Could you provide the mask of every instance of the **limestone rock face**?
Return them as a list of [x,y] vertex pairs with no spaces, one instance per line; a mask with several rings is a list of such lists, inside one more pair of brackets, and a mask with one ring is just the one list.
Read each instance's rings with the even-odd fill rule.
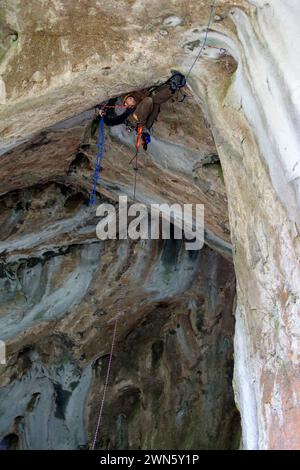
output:
[[[232,392],[233,342],[234,335],[234,392],[242,423],[241,447],[251,449],[300,448],[299,382],[299,132],[299,30],[297,22],[300,7],[297,1],[217,0],[206,49],[188,77],[192,96],[181,103],[167,103],[159,116],[147,154],[141,153],[137,184],[137,201],[145,203],[160,202],[201,203],[205,205],[205,247],[198,253],[187,252],[177,240],[119,241],[100,242],[96,236],[96,211],[88,206],[96,141],[87,138],[93,106],[106,99],[163,82],[174,69],[186,73],[200,49],[210,11],[210,1],[127,0],[115,2],[56,0],[23,2],[3,0],[0,9],[0,21],[1,243],[1,312],[1,339],[7,341],[7,366],[0,365],[0,437],[3,448],[77,448],[89,446],[94,432],[115,319],[117,323],[117,336],[108,396],[97,446],[103,448],[235,448],[239,445],[240,423]],[[97,199],[114,203],[121,193],[132,199],[134,173],[130,162],[134,147],[134,137],[122,126],[106,131],[106,152]],[[222,167],[214,157],[219,155]]]
[[[231,257],[226,194],[220,165],[213,156],[216,152],[212,137],[198,105],[191,99],[178,110],[172,102],[160,114],[160,127],[147,153],[141,152],[137,184],[137,199],[142,202],[176,202],[204,202],[206,206],[206,246],[200,251],[186,251],[183,240],[111,241],[101,242],[96,235],[97,216],[88,204],[96,142],[87,136],[92,113],[86,113],[49,129],[3,155],[1,210],[1,338],[7,342],[8,366],[1,371],[1,409],[0,430],[3,446],[26,448],[84,448],[90,445],[100,404],[115,319],[118,319],[112,371],[101,430],[97,444],[98,448],[235,448],[239,446],[240,418],[234,403],[232,386],[235,277]],[[120,193],[132,198],[134,172],[131,164],[133,136],[122,126],[106,132],[106,151],[97,201],[114,202]],[[188,121],[195,112],[199,114],[197,125],[190,127],[179,119],[179,111]],[[200,148],[196,138],[198,132],[203,136]],[[18,161],[18,169],[12,170],[13,161]]]

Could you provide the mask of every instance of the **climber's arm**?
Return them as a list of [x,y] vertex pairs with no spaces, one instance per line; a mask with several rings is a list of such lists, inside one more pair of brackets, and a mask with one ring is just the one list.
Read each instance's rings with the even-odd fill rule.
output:
[[125,112],[120,115],[110,115],[104,114],[104,123],[109,126],[114,126],[119,125],[124,123],[125,121],[133,111],[133,109],[131,108],[127,108]]

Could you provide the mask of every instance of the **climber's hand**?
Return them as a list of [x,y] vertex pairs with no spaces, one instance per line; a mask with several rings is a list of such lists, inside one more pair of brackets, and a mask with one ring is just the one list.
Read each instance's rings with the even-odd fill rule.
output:
[[103,107],[98,106],[95,108],[96,114],[96,115],[101,117],[105,115],[105,108]]
[[182,89],[183,93],[188,97],[190,98],[194,96],[193,95],[191,91],[186,84]]
[[101,117],[105,115],[105,109],[103,108],[99,108],[98,113],[99,117],[100,115]]

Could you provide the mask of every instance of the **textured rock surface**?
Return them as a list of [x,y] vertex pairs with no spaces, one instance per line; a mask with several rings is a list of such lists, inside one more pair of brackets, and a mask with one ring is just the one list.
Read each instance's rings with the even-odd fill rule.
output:
[[9,193],[1,198],[6,214],[5,227],[20,225],[22,233],[8,231],[4,236],[6,245],[2,252],[1,277],[1,335],[7,341],[8,366],[1,369],[0,436],[18,435],[20,448],[76,448],[88,445],[93,431],[106,369],[114,319],[118,317],[117,339],[99,446],[105,448],[228,448],[239,446],[239,416],[234,404],[232,388],[233,355],[232,344],[234,321],[232,313],[235,290],[235,278],[232,264],[207,246],[199,252],[186,252],[182,241],[100,242],[95,237],[96,221],[84,198],[80,193],[61,184],[51,182]]
[[[212,136],[199,107],[192,98],[179,108],[172,103],[164,108],[160,116],[160,124],[148,153],[141,153],[136,197],[143,202],[204,202],[206,209],[206,238],[208,245],[199,252],[187,252],[182,241],[100,242],[96,237],[95,209],[88,206],[96,142],[87,137],[92,113],[86,113],[54,126],[2,156],[1,213],[1,309],[0,318],[1,338],[7,342],[8,366],[2,369],[1,384],[0,432],[3,446],[25,448],[80,448],[90,445],[107,365],[114,319],[119,317],[113,367],[98,448],[235,448],[239,446],[240,418],[234,403],[232,386],[235,277],[232,264],[225,187]],[[106,153],[99,187],[102,199],[113,201],[122,193],[132,197],[134,172],[130,163],[134,136],[121,127],[106,132]],[[199,118],[192,127],[187,124],[195,113]],[[11,168],[17,160],[18,168]]]
[[[234,261],[237,280],[237,300],[235,346],[235,379],[237,399],[242,417],[243,443],[246,448],[273,449],[296,449],[300,448],[299,417],[299,285],[299,191],[298,182],[299,160],[299,118],[300,102],[297,95],[299,64],[292,57],[295,52],[288,44],[299,43],[300,38],[296,23],[296,14],[299,10],[298,2],[289,1],[284,5],[275,1],[266,4],[262,2],[250,2],[257,6],[249,17],[239,10],[234,10],[233,16],[238,35],[235,45],[227,39],[227,44],[240,65],[223,102],[222,112],[217,112],[224,90],[215,83],[208,91],[208,103],[218,150],[221,159],[228,196],[232,243],[234,247]],[[283,42],[278,50],[276,40],[278,29],[285,31]]]
[[[91,264],[97,250],[93,214],[83,206],[90,183],[93,147],[79,148],[83,133],[80,124],[86,118],[81,113],[105,98],[148,86],[166,78],[172,69],[187,70],[197,53],[209,12],[209,1],[118,1],[118,16],[115,11],[115,2],[83,1],[28,2],[2,1],[1,21],[0,108],[2,153],[25,140],[24,144],[1,157],[2,251],[5,273],[1,320],[9,332],[10,314],[19,315],[22,327],[13,320],[9,348],[13,355],[32,344],[39,356],[35,360],[66,392],[51,392],[65,401],[76,373],[83,391],[89,376],[88,364],[109,350],[109,336],[105,332],[116,312],[109,308],[107,320],[100,314],[105,343],[100,353],[94,330],[94,317],[84,311],[92,301],[87,301],[91,286],[101,295],[94,283],[102,268],[95,271]],[[197,101],[160,116],[162,126],[156,129],[152,150],[141,161],[138,192],[140,201],[165,201],[180,197],[181,202],[206,202],[206,240],[209,245],[199,256],[205,259],[212,247],[228,259],[213,251],[215,272],[223,272],[220,287],[230,281],[230,250],[225,193],[219,168],[201,166],[209,154],[217,152],[205,122],[209,123],[222,165],[228,200],[234,266],[237,279],[237,297],[235,343],[235,382],[236,400],[241,413],[243,434],[242,445],[248,449],[300,448],[299,421],[299,276],[299,94],[298,27],[299,5],[297,1],[219,0],[204,57],[195,67],[189,81]],[[170,356],[179,354],[181,366],[188,362],[189,377],[193,377],[193,359],[202,349],[191,344],[208,340],[209,334],[194,330],[187,355],[182,337],[189,332],[190,325],[176,329],[171,354],[168,328],[186,309],[186,298],[195,295],[195,304],[203,288],[206,306],[209,298],[204,277],[194,274],[180,293],[172,280],[166,307],[153,331],[157,331],[151,340],[138,342],[136,351],[146,360],[148,371],[157,366],[159,377],[182,377],[184,368],[175,371]],[[132,430],[142,412],[146,423],[150,415],[140,410],[144,401],[152,408],[155,394],[146,394],[147,373],[133,384],[121,366],[127,347],[120,332],[110,405],[117,412],[105,416],[105,446],[156,445],[155,422],[152,433],[138,438]],[[119,129],[107,139],[109,150],[102,177],[101,193],[107,198],[114,199],[121,193],[132,194],[132,172],[128,166],[130,137]],[[126,311],[130,308],[127,331],[121,319],[123,338],[131,331],[134,339],[141,330],[143,320],[151,323],[151,313],[160,301],[148,293],[140,316],[135,310],[141,307],[137,287],[127,279],[125,270]],[[211,439],[199,427],[184,445],[230,447],[236,439],[217,431],[222,411],[229,405],[225,427],[235,412],[224,376],[220,387],[226,390],[227,404],[218,402]],[[204,417],[214,394],[210,391],[204,406],[194,379],[186,391],[183,384],[176,398],[165,389],[165,395],[174,405],[183,424],[174,435],[174,447],[188,421],[183,403],[187,395],[190,411],[195,406]],[[64,341],[60,339],[56,348],[38,347],[38,340],[46,343],[52,321],[61,333],[74,335],[74,357],[69,357],[58,381],[56,368]],[[26,375],[23,397],[28,397],[28,383],[35,383],[30,360],[23,362],[16,357],[14,365],[2,371],[2,385],[16,389],[22,369]],[[146,249],[157,250],[151,267],[158,272],[164,247],[158,244],[151,247],[117,247],[143,256]],[[39,278],[32,298],[28,293],[25,265],[16,271],[22,260],[36,259],[40,261],[29,268],[30,277]],[[211,360],[204,355],[208,372],[215,357],[218,332],[218,325],[213,332]],[[78,293],[73,285],[77,271],[81,273],[84,288],[78,308]],[[110,281],[115,284],[120,261],[113,252],[108,264],[114,271]],[[101,360],[93,367],[91,391],[96,385],[105,361]],[[15,444],[16,423],[7,419],[4,433],[13,433],[7,440]],[[60,287],[70,293],[53,308],[48,308]],[[77,118],[38,135],[40,131],[68,117]],[[84,445],[85,439],[69,434],[69,445]],[[15,203],[29,199],[35,203],[27,209]],[[154,288],[144,271],[143,289]],[[76,353],[86,354],[79,371]],[[186,280],[185,261],[181,258],[180,273]],[[151,362],[155,342],[154,355],[162,353],[157,365]],[[25,414],[26,398],[15,412]],[[126,409],[126,396],[132,404],[132,415]],[[45,380],[45,393],[51,394],[50,382]],[[83,321],[83,340],[76,333]],[[30,424],[26,432],[30,443],[33,438]],[[209,305],[203,317],[217,311]],[[216,299],[216,305],[224,304],[221,294]],[[173,426],[171,419],[160,426]],[[193,260],[193,272],[200,260]],[[77,397],[69,401],[72,409]],[[61,255],[67,264],[58,262]],[[141,364],[130,365],[140,370]],[[175,314],[170,313],[174,301]],[[61,287],[70,280],[68,288]]]

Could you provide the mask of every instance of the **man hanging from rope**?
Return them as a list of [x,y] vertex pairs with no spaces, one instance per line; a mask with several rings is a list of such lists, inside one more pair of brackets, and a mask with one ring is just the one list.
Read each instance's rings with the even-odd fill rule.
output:
[[123,106],[126,110],[121,114],[116,114],[115,109],[118,98],[114,98],[108,101],[108,103],[102,107],[99,107],[98,115],[93,121],[91,130],[92,135],[97,128],[100,117],[104,116],[104,123],[109,126],[114,126],[122,124],[126,124],[130,129],[137,129],[139,125],[143,126],[142,139],[143,148],[147,151],[147,145],[151,142],[150,131],[160,112],[161,105],[177,95],[179,91],[186,85],[186,79],[181,73],[177,72],[161,86],[153,87],[145,93],[147,96],[141,97],[140,93],[133,93],[126,96],[123,101]]

